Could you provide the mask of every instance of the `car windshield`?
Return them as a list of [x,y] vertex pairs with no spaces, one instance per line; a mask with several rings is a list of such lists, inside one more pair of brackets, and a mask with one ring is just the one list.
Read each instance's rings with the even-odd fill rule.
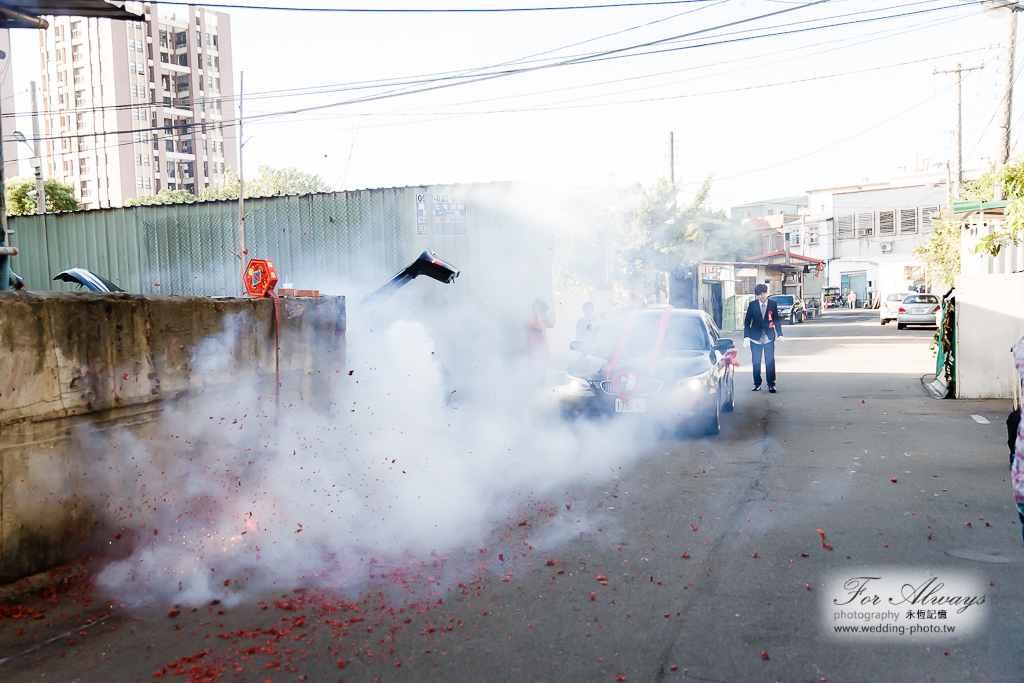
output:
[[[711,348],[710,339],[705,326],[698,317],[687,315],[670,315],[660,354],[668,356],[681,352],[696,351],[706,351]],[[641,313],[637,318],[627,343],[621,357],[652,356],[657,340],[661,317],[659,313]],[[628,316],[623,316],[618,319],[606,321],[598,330],[588,348],[588,353],[600,357],[609,358],[613,356],[621,341]]]
[[886,300],[892,302],[902,301],[906,295],[902,293],[894,293],[896,294],[891,294],[887,296]]
[[794,303],[794,297],[791,295],[773,295],[768,298],[774,301],[779,305],[782,306],[792,306]]
[[903,302],[905,304],[938,304],[939,302],[937,296],[928,294],[914,294],[906,297]]

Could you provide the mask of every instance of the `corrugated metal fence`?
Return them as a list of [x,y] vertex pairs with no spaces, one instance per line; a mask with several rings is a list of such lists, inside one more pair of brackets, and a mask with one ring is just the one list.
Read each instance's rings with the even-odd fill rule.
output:
[[[129,292],[151,294],[213,296],[238,294],[241,268],[236,253],[238,249],[238,210],[236,201],[215,201],[14,217],[8,223],[15,232],[11,243],[21,251],[11,264],[32,290],[76,290],[77,286],[53,281],[54,275],[70,267],[85,267],[111,280]],[[245,201],[245,244],[249,255],[272,259],[279,276],[317,282],[343,275],[352,281],[378,278],[384,273],[392,273],[405,264],[402,228],[403,187],[335,193],[250,199]]]

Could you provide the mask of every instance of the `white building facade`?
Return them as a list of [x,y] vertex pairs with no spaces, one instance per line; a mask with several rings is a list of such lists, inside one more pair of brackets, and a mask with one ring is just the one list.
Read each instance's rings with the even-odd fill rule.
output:
[[87,209],[122,206],[126,200],[165,189],[184,189],[194,194],[220,181],[227,167],[236,161],[229,15],[190,6],[173,15],[159,15],[156,4],[146,4],[143,20],[130,22],[74,17],[54,17],[48,30],[40,32],[41,86],[45,144],[45,173],[74,187],[76,195]]

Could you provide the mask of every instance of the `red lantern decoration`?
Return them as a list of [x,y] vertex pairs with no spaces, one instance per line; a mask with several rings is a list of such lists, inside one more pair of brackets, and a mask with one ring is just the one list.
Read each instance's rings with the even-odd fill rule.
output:
[[272,261],[261,259],[251,259],[244,274],[244,285],[247,294],[253,297],[262,298],[268,295],[276,286],[278,279]]

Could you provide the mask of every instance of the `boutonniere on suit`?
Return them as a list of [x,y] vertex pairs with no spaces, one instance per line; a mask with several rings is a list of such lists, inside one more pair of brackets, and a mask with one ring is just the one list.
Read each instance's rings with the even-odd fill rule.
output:
[[773,315],[771,310],[767,312],[769,324],[768,326],[769,328],[773,328],[774,327],[773,320]]

